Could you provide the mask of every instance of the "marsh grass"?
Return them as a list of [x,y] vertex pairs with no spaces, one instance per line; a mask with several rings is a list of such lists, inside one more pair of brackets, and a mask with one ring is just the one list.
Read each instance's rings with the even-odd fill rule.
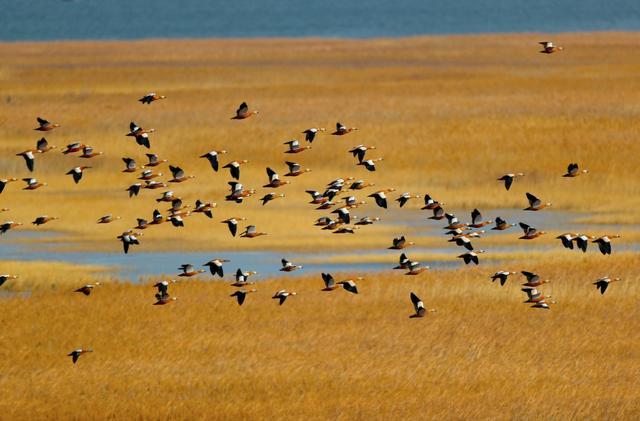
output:
[[[164,307],[154,306],[152,282],[142,285],[111,283],[98,288],[89,298],[62,288],[25,297],[0,298],[0,318],[3,328],[0,338],[0,410],[7,419],[81,418],[88,414],[97,419],[163,418],[194,419],[284,419],[531,418],[602,418],[633,419],[640,409],[638,335],[633,334],[640,318],[638,280],[634,255],[614,255],[605,263],[598,259],[544,259],[508,269],[536,271],[553,282],[544,288],[558,301],[549,312],[529,308],[519,290],[522,276],[513,276],[503,288],[488,278],[498,267],[484,264],[478,268],[431,272],[413,278],[386,272],[357,281],[361,294],[351,295],[342,290],[321,293],[321,277],[287,277],[260,282],[241,308],[228,296],[233,289],[224,282],[186,281],[170,286],[179,301]],[[409,291],[415,291],[434,312],[424,319],[410,319]],[[606,274],[624,278],[601,296],[590,282]],[[280,288],[299,292],[281,307],[269,297]],[[73,365],[66,353],[80,346],[95,349]]]
[[[197,198],[218,203],[214,222],[199,214],[187,219],[184,231],[167,226],[147,230],[143,247],[181,247],[196,249],[212,243],[227,249],[265,247],[360,248],[388,235],[382,228],[368,227],[354,236],[327,236],[310,225],[323,214],[307,204],[306,189],[322,189],[327,181],[347,175],[375,182],[377,187],[397,187],[397,192],[430,193],[447,204],[447,209],[522,208],[526,190],[554,203],[554,208],[596,214],[589,221],[638,224],[637,207],[640,82],[636,76],[640,68],[640,58],[632,53],[640,35],[631,33],[557,34],[567,49],[562,54],[547,56],[537,53],[537,35],[431,37],[387,40],[280,40],[18,43],[1,45],[0,89],[3,93],[0,117],[0,177],[28,175],[18,152],[33,146],[40,134],[32,130],[39,114],[63,125],[45,137],[59,148],[78,139],[106,153],[89,161],[93,167],[77,187],[64,172],[86,161],[54,151],[37,157],[35,176],[50,186],[28,193],[11,183],[0,197],[0,206],[13,209],[1,217],[28,223],[41,213],[63,218],[44,227],[63,231],[72,244],[118,250],[114,236],[135,224],[135,217],[150,218],[160,191],[145,191],[131,200],[123,190],[136,180],[133,175],[121,173],[123,155],[144,163],[144,150],[126,136],[129,120],[158,130],[151,136],[152,150],[198,178],[171,188],[191,206]],[[257,188],[257,198],[265,193],[266,165],[285,173],[284,160],[292,159],[313,170],[280,189],[288,196],[262,207],[254,197],[241,206],[224,202],[228,172],[213,173],[200,154],[215,148],[230,151],[221,160],[249,159],[241,178],[245,186]],[[332,129],[337,120],[361,130],[339,139],[322,133],[309,151],[293,156],[284,153],[284,140],[301,137],[300,131],[316,125]],[[218,221],[233,215],[244,216],[271,235],[256,242],[232,239]],[[384,156],[376,174],[365,172],[346,151],[359,143],[377,145],[370,157]],[[228,120],[243,99],[262,112],[258,117],[243,121]],[[494,178],[514,171],[528,174],[507,193]],[[576,179],[561,178],[568,162],[578,162],[591,173]],[[152,90],[167,95],[168,100],[142,107],[135,99]],[[95,225],[95,219],[109,212],[124,218],[108,226]],[[359,214],[385,217],[383,212],[370,203]],[[354,193],[362,199],[367,190]]]

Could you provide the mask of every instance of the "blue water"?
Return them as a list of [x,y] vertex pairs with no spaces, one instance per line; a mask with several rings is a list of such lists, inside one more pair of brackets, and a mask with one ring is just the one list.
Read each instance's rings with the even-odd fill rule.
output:
[[428,0],[367,0],[361,1],[315,0],[183,0],[0,0],[0,41],[29,40],[94,39],[185,38],[310,37],[351,38],[386,37],[434,34],[505,32],[566,32],[640,29],[640,1],[636,0]]
[[[190,263],[199,270],[204,263],[214,258],[222,258],[232,260],[225,264],[225,279],[232,279],[236,269],[259,272],[251,279],[258,281],[276,276],[317,275],[321,272],[349,273],[355,276],[370,272],[387,271],[394,267],[401,252],[384,248],[371,250],[348,250],[349,255],[356,254],[381,256],[380,261],[363,263],[356,261],[336,263],[335,258],[340,258],[341,252],[329,251],[308,253],[293,251],[223,251],[214,249],[207,251],[146,251],[143,243],[133,248],[129,254],[88,251],[62,251],[63,242],[57,242],[57,233],[44,231],[33,232],[16,229],[0,237],[0,257],[5,260],[32,261],[57,261],[79,264],[104,266],[108,268],[107,276],[113,276],[122,280],[138,281],[143,278],[163,276],[177,277],[180,264]],[[418,246],[404,250],[409,256],[430,253],[450,255],[456,255],[465,251],[447,241],[446,230],[441,229],[445,222],[424,220],[430,212],[402,212],[397,209],[391,209],[384,213],[382,223],[396,227],[398,236],[406,233],[410,240],[417,240]],[[514,209],[498,209],[485,212],[483,218],[493,220],[498,215],[513,223],[522,221],[540,229],[551,230],[565,230],[569,232],[614,233],[625,230],[638,230],[638,226],[628,226],[597,224],[587,224],[575,222],[586,214],[547,210],[540,212],[524,212]],[[568,253],[581,254],[563,249],[558,240],[552,244],[526,243],[526,251],[544,251],[555,250]],[[430,260],[422,262],[434,270],[464,266],[460,260]],[[488,253],[496,254],[523,249],[514,246],[483,247],[481,239],[473,241],[474,245],[486,249]],[[297,265],[303,265],[303,269],[288,275],[280,271],[282,257]],[[614,242],[614,252],[640,250],[640,244]],[[521,230],[515,227],[503,232],[491,231],[489,225],[485,236],[505,235],[516,237],[521,236]],[[435,247],[420,247],[420,238],[438,238],[443,242]],[[469,211],[462,211],[456,214],[463,220],[468,220]],[[202,279],[212,279],[208,271],[198,276]],[[598,253],[597,248],[590,245],[589,253]]]

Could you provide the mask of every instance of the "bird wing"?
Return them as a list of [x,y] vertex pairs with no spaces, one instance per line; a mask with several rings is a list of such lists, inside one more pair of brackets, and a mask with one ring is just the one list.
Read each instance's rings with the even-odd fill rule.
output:
[[531,207],[536,207],[540,205],[541,204],[541,200],[532,194],[527,192],[526,195],[527,198]]
[[247,114],[248,112],[248,106],[246,102],[243,102],[239,107],[236,112],[237,116],[241,116]]

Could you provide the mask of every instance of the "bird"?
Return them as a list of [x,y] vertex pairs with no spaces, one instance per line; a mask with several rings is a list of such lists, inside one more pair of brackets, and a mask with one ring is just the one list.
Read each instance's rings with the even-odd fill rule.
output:
[[165,159],[160,160],[157,154],[146,153],[148,154],[144,154],[147,156],[149,162],[144,166],[147,167],[154,167],[166,162],[168,161]]
[[515,178],[524,176],[524,173],[508,173],[510,174],[506,174],[496,180],[501,181],[505,182],[504,183],[505,188],[508,192]]
[[43,216],[39,216],[31,223],[33,224],[37,226],[38,226],[42,225],[51,221],[61,219],[58,217],[50,217],[45,215]]
[[107,215],[105,215],[99,218],[97,222],[99,224],[105,224],[113,222],[114,220],[118,220],[122,218],[119,216],[115,216],[115,217],[110,214]]
[[149,149],[151,147],[149,139],[149,134],[154,132],[156,129],[144,129],[139,126],[136,123],[132,122],[130,124],[130,132],[125,136],[130,136],[135,138],[137,145],[144,146]]
[[523,209],[526,211],[538,211],[545,208],[546,207],[552,206],[552,203],[544,203],[538,198],[532,194],[530,193],[526,193],[526,197],[527,197],[529,203],[529,207]]
[[362,180],[356,180],[350,185],[349,190],[361,190],[367,187],[370,187],[375,186],[375,183],[370,182],[366,183]]
[[145,180],[145,184],[144,188],[147,189],[154,189],[165,188],[168,186],[165,183],[157,181],[153,181]]
[[173,202],[174,198],[175,200],[174,192],[172,191],[166,191],[161,194],[161,197],[156,199],[156,202]]
[[430,266],[423,265],[419,262],[415,261],[409,261],[406,269],[410,270],[404,275],[417,275],[431,268],[430,267]]
[[281,261],[282,265],[282,267],[279,271],[287,272],[291,272],[303,268],[303,266],[299,265],[295,265],[289,261],[283,258]]
[[376,167],[375,163],[378,162],[382,161],[384,159],[381,157],[379,158],[366,160],[358,163],[357,165],[361,165],[365,167],[368,171],[372,172],[376,172]]
[[236,287],[243,287],[249,285],[255,284],[255,282],[251,281],[248,280],[250,276],[256,275],[257,273],[258,272],[252,271],[245,272],[238,268],[235,274],[235,282],[229,285]]
[[227,226],[232,236],[235,237],[237,232],[238,222],[238,221],[242,221],[246,220],[246,218],[240,217],[233,217],[220,222],[227,224]]
[[304,151],[312,148],[310,145],[306,146],[300,146],[299,142],[296,140],[291,140],[283,143],[286,145],[289,145],[289,149],[284,153],[289,153],[294,154],[304,152]]
[[350,153],[355,157],[358,159],[358,163],[364,162],[363,161],[367,151],[377,149],[375,148],[377,147],[373,146],[357,145],[359,146],[354,147],[348,151]]
[[402,253],[399,258],[399,265],[393,268],[394,270],[403,269],[408,269],[410,265],[411,262],[405,253]]
[[73,351],[70,353],[66,355],[72,357],[72,361],[75,365],[80,356],[86,353],[89,353],[94,351],[91,349],[87,349],[79,348]]
[[268,167],[267,166],[266,171],[269,179],[269,183],[263,186],[265,188],[277,188],[287,184],[290,184],[290,181],[284,181],[280,180],[279,176],[275,171]]
[[162,95],[158,95],[154,92],[152,92],[145,95],[141,98],[137,100],[143,104],[150,104],[155,101],[166,99],[166,96]]
[[555,238],[561,240],[563,246],[568,249],[572,249],[574,248],[573,241],[577,235],[578,234],[567,233],[563,233]]
[[239,180],[240,176],[240,165],[245,164],[249,162],[248,160],[242,160],[240,161],[233,161],[223,166],[223,168],[229,168],[230,170],[231,177],[235,179],[235,180]]
[[197,199],[195,203],[195,207],[193,211],[193,212],[206,214],[205,215],[209,218],[213,218],[213,210],[217,205],[216,203],[204,202],[200,201],[202,200]]
[[156,305],[164,305],[169,304],[173,302],[177,301],[177,297],[171,297],[167,295],[168,296],[163,296],[157,299],[157,301],[153,304]]
[[479,210],[478,209],[474,209],[471,214],[471,218],[472,222],[469,226],[469,227],[474,228],[481,228],[494,222],[490,220],[484,221],[482,221],[482,216]]
[[73,142],[75,143],[68,144],[62,152],[64,155],[69,154],[77,152],[82,150],[86,145],[79,142]]
[[145,170],[140,173],[140,177],[138,177],[138,180],[148,181],[158,177],[162,177],[162,173],[160,172],[153,172],[153,170]]
[[438,205],[432,209],[433,215],[427,218],[430,219],[437,220],[441,220],[445,218],[445,213],[444,209],[440,206]]
[[37,121],[39,125],[40,126],[36,128],[33,130],[40,131],[50,131],[55,129],[56,128],[60,127],[60,125],[58,124],[52,123],[40,117],[37,117]]
[[371,194],[367,196],[373,198],[374,198],[375,201],[377,205],[378,206],[385,209],[387,208],[387,202],[386,193],[388,193],[396,190],[394,189],[387,189],[385,190],[381,190]]
[[549,280],[544,280],[540,278],[540,276],[532,272],[526,271],[521,271],[522,275],[524,275],[526,279],[526,282],[522,284],[523,286],[528,287],[536,287],[552,281]]
[[392,246],[387,249],[399,250],[410,246],[415,245],[415,243],[406,241],[404,234],[403,236],[396,238],[395,237],[392,241]]
[[26,182],[27,186],[22,189],[25,190],[35,190],[41,187],[46,186],[47,186],[47,183],[41,183],[36,180],[38,179],[32,178],[23,178],[22,180]]
[[324,291],[332,291],[337,288],[338,288],[338,286],[336,282],[332,275],[328,273],[323,273],[321,274],[325,287],[321,290]]
[[177,269],[182,272],[177,276],[186,277],[190,277],[195,276],[201,273],[206,272],[204,271],[206,270],[202,269],[195,270],[192,264],[183,264]]
[[377,217],[371,218],[368,216],[363,216],[365,217],[360,217],[359,219],[354,225],[358,226],[369,225],[373,224],[373,223],[381,220],[381,218]]
[[34,170],[35,161],[35,157],[34,153],[41,153],[41,151],[37,150],[28,150],[23,152],[16,154],[16,156],[21,156],[24,158],[27,168],[30,172],[33,172]]
[[260,114],[258,113],[260,112],[256,110],[252,111],[249,110],[249,107],[246,102],[243,102],[238,108],[236,111],[236,115],[231,118],[232,119],[236,120],[240,120],[248,118],[254,115]]
[[603,255],[610,255],[612,251],[611,242],[611,238],[620,238],[620,235],[616,234],[617,235],[604,235],[590,241],[593,243],[597,243],[600,251]]
[[285,174],[285,176],[290,177],[295,177],[305,173],[311,171],[311,169],[307,168],[303,170],[300,164],[293,162],[289,161],[285,161],[285,163],[288,167],[289,168],[289,172]]
[[460,246],[465,248],[470,251],[474,249],[472,244],[470,240],[467,236],[461,235],[459,235],[449,240],[449,242],[455,242],[457,246]]
[[595,237],[583,234],[576,234],[576,235],[573,239],[573,241],[575,241],[577,247],[585,253],[586,253],[588,246],[589,240],[593,240]]
[[220,278],[224,277],[224,274],[223,263],[227,263],[231,261],[227,259],[222,259],[216,258],[218,259],[213,259],[203,265],[203,266],[208,267],[209,267],[211,274],[215,277],[217,274]]
[[237,290],[229,296],[234,297],[236,297],[239,306],[243,305],[247,295],[250,293],[257,292],[257,290],[256,289],[252,289],[248,290],[240,289],[241,290]]
[[177,281],[173,280],[169,281],[164,280],[159,282],[158,282],[152,286],[158,289],[158,292],[154,295],[157,300],[167,299],[171,296],[170,295],[168,291],[169,285],[170,283],[174,283]]
[[555,46],[553,42],[549,41],[543,41],[538,43],[544,48],[539,52],[541,53],[550,54],[562,51],[563,47],[559,46]]
[[551,296],[545,296],[539,291],[534,287],[525,287],[520,290],[525,293],[528,297],[525,303],[536,303],[542,301],[546,299],[551,298]]
[[173,214],[166,219],[175,227],[184,227],[184,221],[181,215],[177,215]]
[[279,305],[282,305],[289,296],[294,296],[298,294],[295,292],[289,292],[285,290],[280,290],[276,292],[272,298],[273,299],[278,299],[279,301]]
[[516,272],[504,271],[499,271],[492,275],[491,278],[492,282],[494,282],[499,279],[501,287],[502,286],[504,286],[509,276],[509,275],[516,274]]
[[534,239],[546,233],[545,231],[539,231],[535,228],[528,225],[520,221],[519,225],[523,231],[524,235],[518,238],[527,240]]
[[410,316],[410,318],[420,318],[425,317],[427,312],[437,312],[433,309],[426,310],[423,301],[413,292],[410,293],[410,298],[414,308],[415,313]]
[[89,159],[103,154],[103,152],[94,152],[94,151],[93,147],[86,145],[82,150],[83,153],[78,157],[82,158]]
[[148,224],[153,225],[158,225],[163,223],[164,222],[164,218],[162,214],[156,209],[155,211],[154,209],[152,216],[152,221]]
[[468,265],[468,264],[472,262],[478,266],[479,262],[478,254],[483,253],[484,253],[484,250],[479,250],[477,251],[469,251],[462,254],[456,257],[463,259],[464,263]]
[[137,223],[136,227],[133,228],[136,229],[145,229],[149,227],[150,226],[147,220],[146,219],[138,218],[137,219]]
[[18,279],[19,275],[1,274],[0,275],[0,286],[1,286],[8,280]]
[[12,221],[8,221],[1,224],[0,225],[0,234],[4,234],[11,229],[15,228],[24,224],[17,222]]
[[128,173],[135,172],[137,169],[137,164],[135,160],[131,158],[125,157],[123,157],[122,160],[125,164],[125,168],[122,172]]
[[491,228],[491,230],[500,230],[500,231],[508,229],[516,225],[515,223],[509,223],[505,220],[498,216],[495,221],[495,227]]
[[576,177],[580,175],[585,174],[589,172],[587,169],[580,170],[578,164],[576,163],[570,163],[567,169],[567,173],[562,176],[565,177]]
[[186,181],[190,179],[195,178],[195,175],[192,175],[186,176],[184,171],[183,169],[179,167],[175,167],[170,165],[169,168],[171,172],[173,177],[173,178],[168,182],[179,183]]
[[7,184],[11,182],[17,181],[17,178],[13,177],[5,179],[0,179],[0,192],[1,194],[4,190]]
[[319,132],[323,132],[327,129],[323,128],[310,128],[305,130],[301,133],[305,134],[305,140],[310,143],[312,143],[315,139]]
[[284,193],[277,194],[272,192],[264,195],[260,200],[262,201],[262,205],[264,206],[267,203],[278,198],[282,198],[285,197]]
[[600,290],[601,295],[603,295],[607,289],[609,285],[613,282],[621,281],[621,278],[616,278],[612,279],[608,277],[604,277],[597,280],[597,281],[592,284],[596,286],[596,289]]
[[448,223],[449,224],[443,228],[446,229],[450,230],[454,229],[463,229],[468,226],[468,225],[469,224],[460,222],[458,218],[453,214],[447,213],[445,213],[445,217],[447,218]]
[[396,199],[397,202],[399,202],[399,207],[402,208],[410,199],[415,198],[420,198],[420,196],[418,195],[411,195],[410,193],[406,192]]
[[424,199],[424,206],[420,209],[425,210],[432,210],[437,208],[440,207],[446,203],[440,202],[432,198],[429,194],[425,194]]
[[550,309],[549,303],[555,304],[555,302],[551,302],[547,303],[545,300],[541,300],[536,302],[530,307],[535,308]]
[[331,134],[334,135],[340,136],[345,135],[354,131],[357,131],[358,129],[354,127],[349,128],[337,121],[336,126],[336,131]]
[[206,153],[200,156],[200,158],[206,158],[209,162],[212,168],[216,173],[219,169],[219,165],[218,156],[222,154],[226,154],[228,152],[225,150],[221,150],[219,151],[213,150],[211,151]]
[[229,201],[233,201],[237,203],[242,203],[245,197],[249,197],[255,193],[255,189],[245,189],[242,184],[234,181],[228,182],[230,186],[231,190],[231,194],[225,196],[225,200]]
[[255,226],[254,225],[250,225],[246,227],[245,232],[241,233],[240,237],[253,238],[260,236],[263,236],[268,234],[264,232],[259,232],[257,231]]
[[80,180],[81,180],[85,169],[88,169],[92,167],[88,166],[80,166],[72,169],[67,172],[66,175],[70,175],[72,176],[75,183],[78,184]]
[[143,235],[140,233],[135,233],[131,230],[123,233],[119,236],[117,238],[122,242],[125,255],[128,254],[129,248],[133,245],[140,245],[138,237]]
[[97,286],[101,285],[100,282],[96,282],[92,284],[88,284],[81,287],[74,291],[74,292],[78,292],[84,294],[85,296],[89,296],[96,285]]
[[131,185],[124,191],[127,191],[129,193],[129,197],[137,196],[139,194],[140,190],[142,187],[141,183],[135,183]]
[[[349,292],[354,294],[358,294],[358,289],[356,283],[352,280],[345,280],[337,283],[338,285],[342,285],[343,289]],[[359,278],[357,279],[361,279],[363,278]]]
[[42,137],[41,139],[37,141],[36,146],[36,151],[37,149],[40,153],[44,153],[57,148],[55,145],[49,145],[49,144],[46,138]]

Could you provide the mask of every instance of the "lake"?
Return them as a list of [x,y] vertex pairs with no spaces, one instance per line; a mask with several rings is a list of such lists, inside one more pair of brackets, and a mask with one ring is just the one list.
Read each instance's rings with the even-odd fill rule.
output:
[[212,0],[171,1],[167,0],[48,0],[1,1],[0,28],[0,41],[36,40],[104,39],[310,37],[346,38],[396,37],[413,35],[521,32],[562,32],[628,30],[640,30],[640,2],[629,0],[539,0],[534,2],[522,0],[463,0],[453,1],[403,0],[368,0],[364,2],[281,0],[245,1],[241,2]]

